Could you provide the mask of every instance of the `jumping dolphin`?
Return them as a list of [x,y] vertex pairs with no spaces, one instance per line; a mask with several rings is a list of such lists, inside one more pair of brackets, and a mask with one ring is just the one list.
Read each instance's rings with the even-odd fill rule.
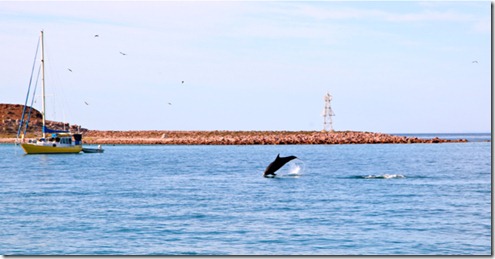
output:
[[268,166],[265,170],[263,176],[266,177],[273,177],[277,174],[274,173],[281,168],[283,166],[290,161],[297,158],[296,156],[280,157],[279,154],[278,154],[275,160],[271,163]]

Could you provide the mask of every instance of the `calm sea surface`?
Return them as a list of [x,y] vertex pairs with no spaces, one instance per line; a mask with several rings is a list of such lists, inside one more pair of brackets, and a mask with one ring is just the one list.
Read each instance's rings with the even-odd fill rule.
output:
[[[20,147],[0,144],[0,253],[4,255],[149,255],[456,255],[490,255],[492,250],[491,199],[491,142],[476,141],[465,143],[427,144],[231,146],[155,146],[107,145],[103,154],[50,155],[24,155]],[[292,161],[277,172],[278,176],[272,179],[262,177],[262,172],[279,152],[283,156],[294,155],[300,158]],[[491,139],[488,133],[484,137],[474,136],[476,140]]]

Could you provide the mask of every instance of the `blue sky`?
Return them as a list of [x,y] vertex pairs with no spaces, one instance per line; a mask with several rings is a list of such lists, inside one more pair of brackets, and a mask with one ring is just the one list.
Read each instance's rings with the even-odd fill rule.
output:
[[[211,1],[153,1],[149,2],[115,1],[1,1],[0,6],[0,47],[2,54],[0,92],[0,103],[24,103],[39,32],[45,31],[47,102],[47,119],[65,121],[91,129],[116,130],[322,130],[323,95],[328,92],[332,93],[333,124],[335,130],[350,130],[392,133],[465,132],[491,132],[491,1],[363,1]],[[41,101],[37,100],[34,106],[39,109]]]

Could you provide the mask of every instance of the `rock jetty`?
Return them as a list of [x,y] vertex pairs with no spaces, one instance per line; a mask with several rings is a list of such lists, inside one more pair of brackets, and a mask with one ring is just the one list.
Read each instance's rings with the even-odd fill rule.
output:
[[[90,130],[66,123],[51,121],[46,121],[48,127],[54,129],[69,129],[73,132],[79,131],[83,133],[83,143],[88,144],[151,144],[174,145],[284,145],[307,144],[378,144],[393,143],[397,144],[418,143],[468,142],[464,139],[453,140],[436,138],[430,139],[400,136],[379,133],[352,131],[323,132],[315,131],[162,131],[158,130],[152,131],[112,131]],[[17,104],[0,104],[0,143],[14,143],[24,106]],[[30,120],[30,124],[27,133],[27,138],[39,137],[42,125],[40,112],[33,108]]]
[[459,142],[467,142],[467,139],[455,139],[457,140],[435,138],[429,139],[393,135],[380,133],[352,131],[323,132],[315,131],[106,131],[88,130],[84,135],[83,142],[89,144],[152,144],[175,145],[284,145],[307,144],[381,144],[392,143],[396,144],[419,143],[436,143]]

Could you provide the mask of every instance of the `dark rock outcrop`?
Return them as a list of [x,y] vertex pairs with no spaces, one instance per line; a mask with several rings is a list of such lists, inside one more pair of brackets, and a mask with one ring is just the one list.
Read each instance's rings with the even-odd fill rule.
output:
[[[3,136],[11,136],[15,137],[17,133],[22,116],[24,105],[16,104],[0,104],[0,134]],[[42,127],[42,117],[41,112],[34,108],[31,111],[29,126],[26,133],[33,134],[41,133]],[[69,125],[69,123],[58,122],[56,121],[46,120],[46,126],[51,129],[61,130],[66,129],[70,127],[71,131],[76,132],[80,126],[76,125]],[[27,107],[24,115],[24,119],[27,120],[28,118],[29,107]],[[84,132],[88,130],[80,127],[80,131]]]

